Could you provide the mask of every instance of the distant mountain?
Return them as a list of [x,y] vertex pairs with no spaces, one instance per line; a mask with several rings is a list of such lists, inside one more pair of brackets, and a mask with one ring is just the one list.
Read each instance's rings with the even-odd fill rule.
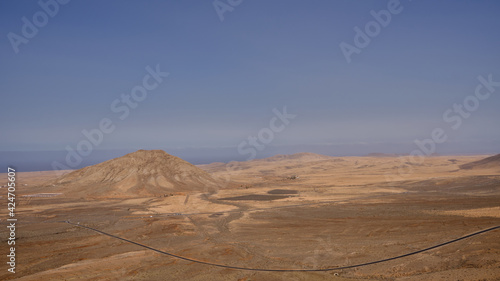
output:
[[497,155],[485,158],[485,159],[480,160],[460,165],[459,167],[462,169],[467,169],[465,170],[472,169],[484,169],[499,168],[500,170],[500,154],[497,154]]
[[140,150],[130,154],[77,170],[62,176],[53,182],[54,185],[67,187],[69,192],[84,193],[87,195],[125,195],[136,196],[140,195],[144,196],[157,195],[178,191],[202,191],[217,184],[217,181],[209,174],[203,170],[177,157],[171,155],[161,150]]

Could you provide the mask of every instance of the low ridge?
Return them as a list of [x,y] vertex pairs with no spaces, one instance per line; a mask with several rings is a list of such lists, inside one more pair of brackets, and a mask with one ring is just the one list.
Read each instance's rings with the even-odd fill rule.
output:
[[462,169],[484,169],[499,168],[500,170],[500,154],[499,154],[489,157],[476,161],[460,165],[459,167]]
[[266,162],[285,160],[297,160],[306,161],[327,160],[335,158],[333,157],[319,154],[306,152],[300,152],[302,153],[298,153],[287,155],[278,154],[271,157],[266,158],[257,160],[255,161],[268,161]]

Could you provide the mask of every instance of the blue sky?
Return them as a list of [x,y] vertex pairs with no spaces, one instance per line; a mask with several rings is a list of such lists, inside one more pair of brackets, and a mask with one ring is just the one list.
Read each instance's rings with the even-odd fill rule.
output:
[[[353,54],[348,64],[339,46],[342,41],[353,45],[354,27],[364,28],[373,18],[369,11],[387,9],[387,1],[244,1],[220,20],[211,1],[83,1],[73,0],[59,9],[28,43],[19,45],[19,53],[15,53],[7,35],[11,32],[22,35],[23,17],[30,19],[41,9],[37,1],[0,1],[0,10],[0,91],[2,98],[0,151],[64,150],[67,145],[74,146],[84,138],[81,131],[95,129],[102,118],[112,119],[117,130],[106,136],[97,149],[161,148],[166,150],[202,148],[226,148],[235,150],[240,143],[269,125],[275,107],[281,110],[285,105],[290,113],[297,115],[284,130],[276,134],[268,147],[332,146],[328,154],[346,154],[338,145],[348,144],[354,155],[358,149],[351,144],[363,145],[366,150],[380,150],[380,145],[403,144],[410,147],[415,139],[428,138],[435,127],[442,127],[448,135],[448,141],[439,147],[446,152],[446,146],[453,146],[453,153],[494,153],[499,151],[500,87],[455,130],[441,117],[445,111],[474,93],[478,76],[492,75],[494,81],[500,81],[500,16],[500,1],[401,1],[402,12],[392,15],[391,20],[360,54]],[[109,105],[142,81],[148,66],[157,66],[171,74],[136,107],[125,120],[119,120]]]

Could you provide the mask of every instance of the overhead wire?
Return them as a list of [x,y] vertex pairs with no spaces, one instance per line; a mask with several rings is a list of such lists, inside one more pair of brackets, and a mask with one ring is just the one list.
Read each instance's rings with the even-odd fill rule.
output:
[[165,255],[179,259],[200,264],[229,269],[268,272],[323,272],[328,271],[348,269],[366,266],[390,261],[414,255],[434,249],[453,243],[466,239],[498,229],[500,229],[500,225],[492,227],[470,234],[425,248],[389,258],[380,259],[368,262],[345,266],[323,268],[311,269],[276,269],[258,268],[235,266],[221,264],[204,261],[178,255],[165,251],[161,250],[124,238],[84,225],[67,221],[60,221],[75,226],[93,231],[103,235],[130,243],[153,251]]

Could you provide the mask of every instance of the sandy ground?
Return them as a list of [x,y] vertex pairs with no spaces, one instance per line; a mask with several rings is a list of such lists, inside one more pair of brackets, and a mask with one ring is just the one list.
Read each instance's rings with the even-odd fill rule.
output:
[[[181,260],[81,228],[60,222],[66,220],[88,226],[165,251],[199,260],[241,267],[277,269],[316,269],[357,264],[399,255],[434,245],[500,224],[500,171],[495,169],[479,170],[459,170],[458,165],[485,158],[480,156],[429,157],[422,164],[407,163],[396,157],[360,157],[257,160],[240,163],[201,165],[205,170],[221,180],[220,188],[214,193],[195,192],[174,194],[168,197],[106,198],[75,197],[68,193],[47,197],[22,196],[53,192],[52,187],[41,185],[57,176],[52,172],[18,173],[17,207],[16,274],[10,274],[4,261],[0,273],[0,280],[316,280],[500,280],[500,229],[409,257],[357,268],[324,272],[262,272],[226,269]],[[7,250],[6,212],[1,212],[1,244],[5,255]],[[297,191],[281,199],[274,199],[276,189]],[[221,200],[246,195],[267,200]],[[6,189],[1,188],[1,194],[5,199]]]

